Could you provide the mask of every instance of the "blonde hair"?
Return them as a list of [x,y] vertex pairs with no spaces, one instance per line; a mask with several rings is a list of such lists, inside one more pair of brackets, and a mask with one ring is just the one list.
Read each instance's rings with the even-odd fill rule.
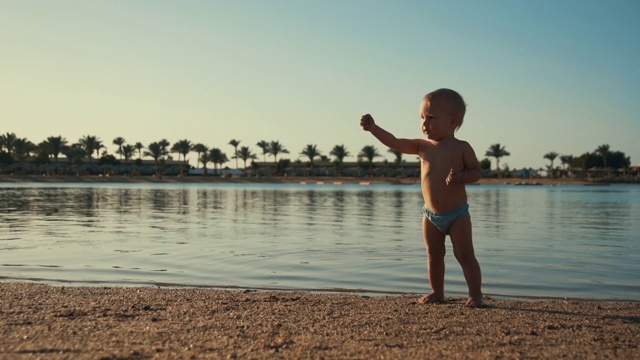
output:
[[450,89],[442,88],[429,93],[423,99],[427,104],[431,103],[435,99],[443,99],[449,104],[450,108],[454,114],[458,115],[460,120],[458,126],[457,124],[456,130],[460,128],[462,124],[466,110],[466,105],[461,95],[457,92]]

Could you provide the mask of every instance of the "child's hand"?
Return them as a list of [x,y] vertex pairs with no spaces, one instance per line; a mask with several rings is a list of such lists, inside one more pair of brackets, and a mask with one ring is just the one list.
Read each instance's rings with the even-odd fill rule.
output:
[[448,186],[462,183],[462,177],[460,173],[456,173],[453,169],[450,169],[450,171],[446,179],[446,183]]
[[361,117],[360,124],[360,126],[366,131],[371,131],[375,126],[375,122],[373,118],[370,114],[366,114]]

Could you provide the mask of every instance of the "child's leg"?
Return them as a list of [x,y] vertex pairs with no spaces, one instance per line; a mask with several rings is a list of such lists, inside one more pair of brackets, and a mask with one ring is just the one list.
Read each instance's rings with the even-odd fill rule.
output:
[[429,303],[436,303],[444,301],[444,280],[445,266],[444,259],[446,250],[445,243],[445,235],[441,232],[425,217],[423,217],[422,229],[428,258],[428,275],[432,292],[417,301],[422,304]]
[[471,221],[469,216],[463,216],[452,223],[449,229],[450,236],[453,246],[454,254],[461,266],[469,289],[469,298],[466,305],[479,307],[483,306],[483,301],[481,287],[481,270],[478,262],[475,256],[472,240],[472,230]]

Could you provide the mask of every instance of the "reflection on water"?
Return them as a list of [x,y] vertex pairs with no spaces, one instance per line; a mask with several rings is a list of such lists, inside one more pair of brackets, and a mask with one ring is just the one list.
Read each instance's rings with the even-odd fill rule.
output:
[[[299,185],[93,184],[10,184],[0,186],[0,279],[35,279],[41,281],[123,285],[166,284],[190,286],[356,291],[390,293],[421,293],[427,288],[425,251],[420,232],[421,196],[418,186]],[[477,256],[483,268],[485,293],[496,296],[525,297],[545,296],[637,299],[640,288],[636,280],[640,274],[640,224],[640,187],[616,186],[597,188],[569,186],[544,187],[488,186],[470,186],[469,195]],[[449,295],[464,296],[466,285],[448,245],[446,287]]]

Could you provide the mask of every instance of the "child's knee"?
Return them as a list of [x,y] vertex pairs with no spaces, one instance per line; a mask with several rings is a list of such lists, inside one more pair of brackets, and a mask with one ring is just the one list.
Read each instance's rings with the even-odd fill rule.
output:
[[446,248],[443,246],[430,246],[427,248],[427,252],[429,259],[444,259],[444,258],[446,254]]
[[469,264],[473,264],[476,260],[475,255],[473,251],[454,251],[454,255],[458,262],[463,266]]

